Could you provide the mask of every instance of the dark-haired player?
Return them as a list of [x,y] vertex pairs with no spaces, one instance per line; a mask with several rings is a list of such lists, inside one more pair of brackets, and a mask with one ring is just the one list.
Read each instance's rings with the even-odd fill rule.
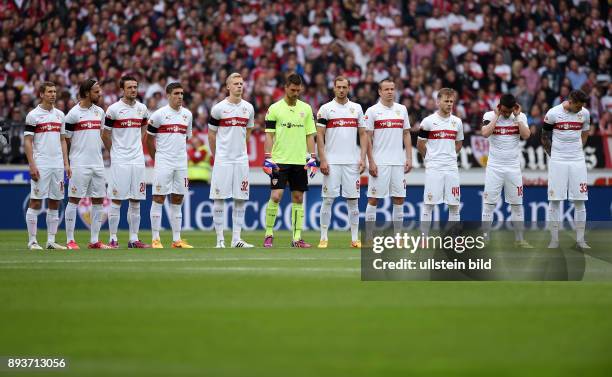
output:
[[576,243],[579,248],[590,248],[584,239],[586,220],[586,213],[585,202],[588,198],[587,179],[587,172],[583,147],[587,140],[590,126],[590,112],[583,106],[588,102],[589,98],[583,91],[577,90],[570,93],[567,100],[549,110],[545,116],[541,138],[545,150],[550,157],[548,164],[548,182],[549,222],[551,237],[549,248],[559,248],[559,242],[558,235],[561,218],[562,201],[568,199],[573,202],[575,208],[574,217],[576,232]]
[[523,238],[524,222],[523,195],[523,185],[520,161],[520,149],[519,144],[520,138],[525,139],[529,138],[530,132],[526,115],[521,112],[521,108],[512,94],[503,94],[495,110],[484,113],[481,131],[483,137],[489,137],[489,156],[487,161],[483,199],[482,221],[486,238],[492,222],[494,211],[503,187],[505,201],[511,206],[511,219],[515,232],[515,243],[517,247],[532,248]]

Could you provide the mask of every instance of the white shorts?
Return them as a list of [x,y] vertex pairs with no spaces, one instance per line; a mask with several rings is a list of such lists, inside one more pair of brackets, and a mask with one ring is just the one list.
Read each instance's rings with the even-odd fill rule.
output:
[[505,202],[509,204],[523,204],[523,189],[522,174],[520,168],[510,169],[504,169],[494,168],[490,166],[486,168],[485,179],[485,183],[483,197],[483,202],[489,204],[497,204],[501,196],[502,188],[504,189]]
[[404,165],[384,165],[382,166],[378,165],[378,177],[369,176],[368,185],[368,192],[367,196],[372,198],[399,197],[406,197],[406,183],[404,169]]
[[186,169],[178,169],[166,167],[154,167],[154,177],[152,187],[152,195],[166,195],[171,194],[186,195],[189,189],[188,170]]
[[145,169],[145,165],[135,165],[119,164],[115,165],[111,164],[108,188],[108,195],[109,199],[118,200],[125,200],[129,199],[138,200],[144,200],[146,196]]
[[445,171],[426,169],[424,191],[423,198],[424,204],[436,204],[445,203],[449,205],[460,205],[460,183],[458,171]]
[[38,181],[31,180],[31,186],[30,199],[41,199],[64,200],[64,168],[39,168],[40,177]]
[[548,200],[588,200],[587,173],[586,163],[583,161],[562,161],[548,160]]
[[211,179],[211,188],[209,196],[210,199],[226,199],[231,198],[241,200],[249,200],[249,168],[248,163],[238,163],[234,164],[214,164]]
[[106,195],[105,171],[104,167],[74,167],[72,170],[72,176],[69,183],[68,194],[69,197],[80,198],[104,198]]
[[[323,175],[322,197],[331,198],[335,198],[341,195],[345,198],[359,198],[360,194],[360,180],[359,165],[337,164],[329,164],[329,175]],[[342,186],[342,193],[340,190]]]

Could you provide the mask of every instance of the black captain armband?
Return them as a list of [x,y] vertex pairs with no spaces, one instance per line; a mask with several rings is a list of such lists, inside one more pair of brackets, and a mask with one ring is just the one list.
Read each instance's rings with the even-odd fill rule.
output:
[[324,118],[320,118],[316,121],[318,124],[327,125],[328,121],[328,120]]
[[217,119],[211,116],[208,123],[213,126],[218,127],[219,125],[219,119]]
[[65,129],[66,131],[73,132],[75,128],[75,124],[73,123],[65,123]]
[[34,125],[30,125],[26,124],[25,127],[25,132],[28,132],[35,133],[36,129],[36,126]]
[[149,124],[147,128],[147,131],[152,134],[157,134],[158,132],[158,128],[154,127],[153,126]]
[[419,132],[418,137],[425,139],[428,139],[429,137],[429,132],[431,131],[427,131],[422,129]]
[[113,127],[114,121],[115,120],[108,118],[110,117],[106,117],[105,120],[105,126],[111,128]]
[[265,120],[265,128],[268,129],[275,129],[276,127],[276,121]]
[[542,125],[543,130],[550,131],[552,131],[554,127],[552,124],[544,123],[543,122],[543,127]]

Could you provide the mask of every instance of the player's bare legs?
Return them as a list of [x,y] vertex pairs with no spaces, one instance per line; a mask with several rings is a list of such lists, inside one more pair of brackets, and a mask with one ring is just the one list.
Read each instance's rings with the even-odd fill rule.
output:
[[590,249],[590,247],[585,241],[584,237],[585,233],[586,221],[586,212],[585,201],[579,200],[574,200],[573,203],[575,208],[574,213],[574,220],[576,231],[576,242],[578,247],[584,249]]
[[562,200],[549,200],[549,227],[551,234],[551,240],[547,248],[559,248],[559,236],[560,220],[562,204]]

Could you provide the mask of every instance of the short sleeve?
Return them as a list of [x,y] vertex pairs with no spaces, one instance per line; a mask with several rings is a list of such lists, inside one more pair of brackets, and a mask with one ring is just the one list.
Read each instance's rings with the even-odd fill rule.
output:
[[149,121],[148,123],[149,118],[150,120],[151,114],[146,106],[147,105],[141,104],[143,111],[143,117],[141,121],[141,127],[148,127]]
[[217,104],[212,107],[210,114],[209,113],[208,126],[209,130],[216,131],[218,130],[220,118],[220,108],[218,104]]
[[403,116],[403,129],[405,130],[410,129],[410,123],[408,113],[406,107],[402,105],[403,112],[402,110]]
[[554,125],[556,122],[556,116],[554,112],[554,108],[552,109],[550,109],[546,114],[544,118],[544,122],[545,124]]
[[36,124],[34,118],[34,116],[30,113],[28,113],[25,120],[25,126],[24,135],[27,136],[34,136],[36,128]]
[[457,117],[456,119],[458,123],[457,128],[456,141],[462,141],[464,140],[464,136],[463,125],[461,119]]
[[104,129],[108,130],[112,130],[113,123],[116,118],[115,113],[114,115],[114,110],[113,106],[110,106],[107,110],[105,116],[104,125]]
[[65,122],[66,117],[64,113],[58,110],[55,111],[57,112],[60,122],[60,135],[66,135]]
[[148,121],[147,129],[147,133],[152,136],[157,136],[158,130],[160,126],[160,114],[159,116],[160,111],[156,111],[156,112],[152,114],[152,115]]
[[426,131],[430,131],[431,129],[431,127],[428,116],[420,122],[420,130]]
[[325,105],[322,105],[317,114],[316,125],[323,128],[327,127],[328,117]]
[[366,128],[366,126],[364,114],[362,109],[360,105],[357,105],[358,123],[358,127],[361,128]]
[[374,118],[372,108],[368,108],[370,109],[367,109],[364,117],[364,121],[365,127],[367,131],[374,131]]
[[519,123],[522,123],[528,126],[529,125],[528,122],[527,116],[522,112],[517,116],[515,121]]
[[306,105],[307,109],[305,116],[304,124],[305,126],[306,135],[310,135],[316,133],[316,129],[314,117],[312,109],[310,105]]
[[70,111],[66,116],[65,118],[64,129],[65,130],[64,135],[67,138],[71,138],[73,134],[75,125],[78,121],[74,112]]
[[493,112],[486,112],[483,116],[482,124],[487,125],[492,122],[495,116],[495,113]]
[[276,127],[277,117],[274,109],[273,105],[269,107],[267,112],[265,116],[265,132],[269,132],[273,133],[276,132]]
[[582,131],[589,131],[590,129],[590,112],[583,109],[584,118],[583,123]]
[[247,128],[254,128],[254,110],[253,106],[249,104],[248,109],[249,117],[247,125]]

